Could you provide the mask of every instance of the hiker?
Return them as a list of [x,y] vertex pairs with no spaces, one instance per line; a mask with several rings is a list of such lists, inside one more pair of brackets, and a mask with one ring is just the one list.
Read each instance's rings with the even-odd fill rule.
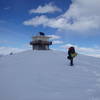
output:
[[73,63],[73,58],[78,55],[77,54],[75,51],[75,48],[74,47],[70,47],[68,50],[68,57],[67,57],[70,61],[70,66],[71,66],[75,65]]

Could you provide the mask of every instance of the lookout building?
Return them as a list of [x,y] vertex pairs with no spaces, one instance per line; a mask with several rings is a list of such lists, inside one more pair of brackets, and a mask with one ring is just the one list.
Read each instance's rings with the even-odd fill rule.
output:
[[48,40],[51,38],[49,36],[45,36],[45,35],[43,32],[39,32],[39,34],[35,36],[32,37],[32,41],[30,43],[31,46],[32,44],[33,50],[50,50],[49,47],[51,44],[52,46],[52,42]]

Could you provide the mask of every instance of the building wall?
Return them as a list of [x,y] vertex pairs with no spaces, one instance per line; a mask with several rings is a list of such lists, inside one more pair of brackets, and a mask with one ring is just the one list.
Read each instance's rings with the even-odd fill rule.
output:
[[49,46],[47,45],[33,45],[33,50],[49,50]]
[[43,36],[33,36],[32,38],[33,40],[29,43],[33,46],[33,50],[49,50],[49,45],[51,45],[51,42],[49,42],[49,38],[51,37]]

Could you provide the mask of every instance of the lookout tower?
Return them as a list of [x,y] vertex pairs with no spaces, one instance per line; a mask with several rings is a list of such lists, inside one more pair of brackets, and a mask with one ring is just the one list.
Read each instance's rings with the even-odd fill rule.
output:
[[48,40],[51,38],[49,36],[45,36],[45,35],[43,32],[39,32],[39,34],[35,36],[32,37],[32,41],[30,43],[31,46],[32,44],[33,50],[50,50],[49,47],[51,44],[52,46],[52,42]]

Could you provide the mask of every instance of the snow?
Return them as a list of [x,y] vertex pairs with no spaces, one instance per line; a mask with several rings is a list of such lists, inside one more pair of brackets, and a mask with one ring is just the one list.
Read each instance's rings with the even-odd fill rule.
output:
[[0,100],[100,100],[100,59],[98,58],[91,57],[82,55],[78,55],[74,60],[74,65],[73,67],[69,66],[69,62],[67,59],[67,53],[59,51],[55,51],[51,50],[49,51],[27,51],[20,53],[17,54],[0,57]]

